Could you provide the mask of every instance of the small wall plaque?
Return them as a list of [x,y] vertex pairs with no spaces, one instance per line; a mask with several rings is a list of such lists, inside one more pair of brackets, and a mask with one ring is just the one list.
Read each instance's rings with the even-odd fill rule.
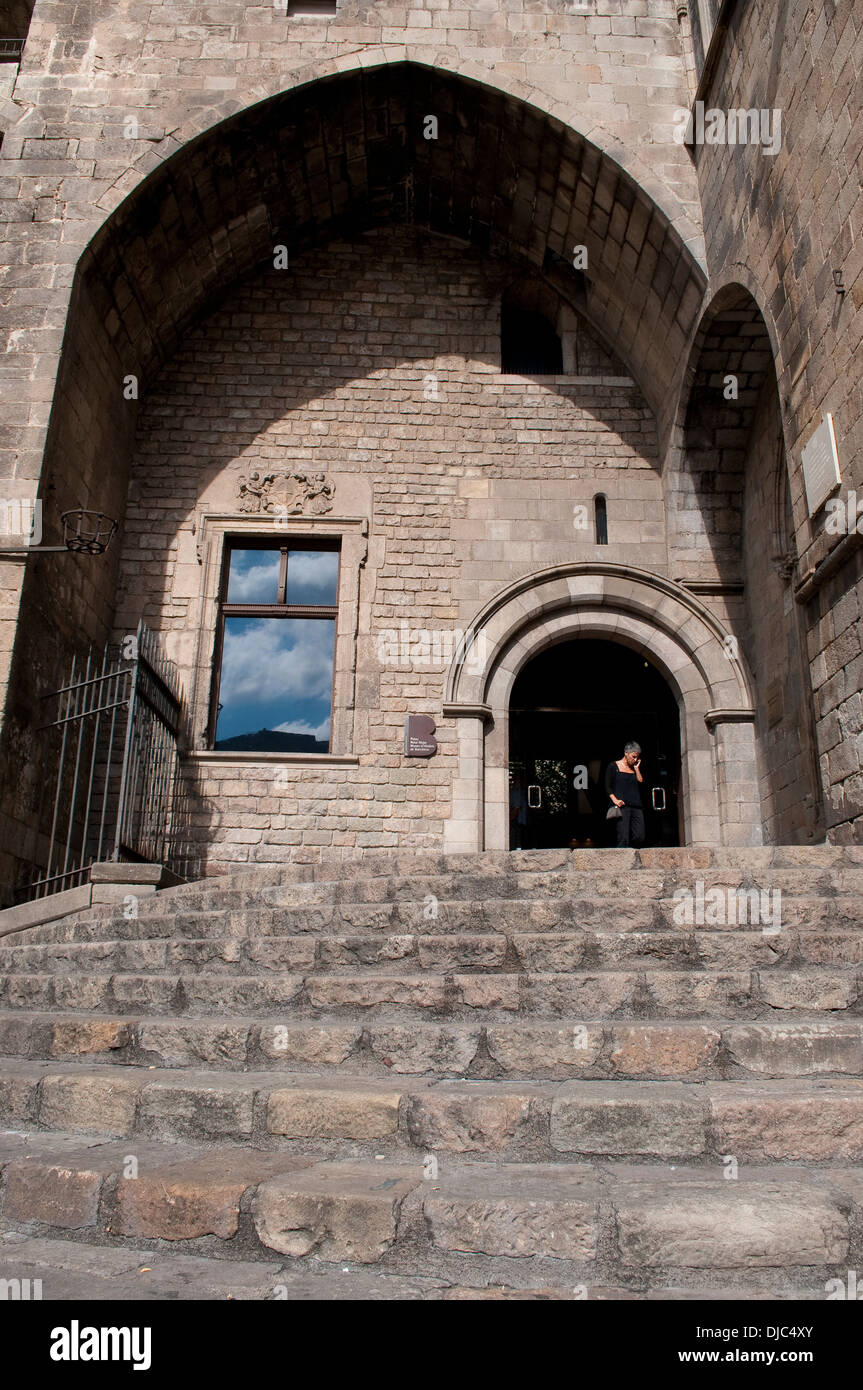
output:
[[405,717],[404,752],[406,757],[431,757],[436,753],[438,746],[437,741],[434,737],[436,726],[435,721],[428,715],[410,715]]
[[839,462],[832,416],[828,412],[802,451],[802,459],[808,511],[810,516],[814,516],[840,482]]

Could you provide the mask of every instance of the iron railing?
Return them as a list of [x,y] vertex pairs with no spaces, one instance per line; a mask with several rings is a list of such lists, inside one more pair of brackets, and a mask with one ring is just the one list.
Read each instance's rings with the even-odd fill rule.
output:
[[19,63],[24,49],[24,39],[6,39],[0,38],[0,62],[12,62]]
[[66,681],[44,697],[55,716],[41,728],[52,741],[56,772],[46,858],[23,896],[35,898],[80,885],[87,879],[91,863],[106,860],[161,863],[182,876],[192,854],[183,837],[188,821],[188,796],[180,770],[178,740],[183,714],[183,697],[176,669],[161,651],[157,638],[141,621],[134,638],[127,638],[121,647],[107,645],[100,657],[92,652],[83,660],[73,658]]

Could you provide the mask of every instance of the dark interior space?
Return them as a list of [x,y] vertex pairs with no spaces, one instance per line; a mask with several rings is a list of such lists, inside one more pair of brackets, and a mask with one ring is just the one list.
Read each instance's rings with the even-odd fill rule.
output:
[[558,644],[539,655],[524,668],[513,687],[510,709],[510,848],[599,847],[613,845],[615,824],[605,818],[611,804],[604,791],[607,764],[621,757],[627,741],[641,744],[646,846],[678,846],[682,841],[680,825],[680,735],[677,702],[663,676],[643,655],[610,641],[583,639]]

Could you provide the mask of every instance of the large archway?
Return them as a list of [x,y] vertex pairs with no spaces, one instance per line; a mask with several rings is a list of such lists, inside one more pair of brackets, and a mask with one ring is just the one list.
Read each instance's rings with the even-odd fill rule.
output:
[[522,668],[512,688],[509,716],[510,848],[594,847],[615,844],[615,823],[607,819],[609,801],[605,788],[605,773],[610,761],[620,757],[627,742],[635,739],[641,748],[642,800],[647,846],[674,846],[680,844],[683,809],[680,797],[680,736],[678,703],[665,678],[644,655],[616,642],[586,638],[558,643],[537,655]]
[[[81,257],[76,270],[40,483],[47,543],[57,540],[56,518],[71,505],[102,510],[121,521],[117,544],[97,567],[63,567],[49,554],[27,559],[0,757],[0,777],[9,788],[7,838],[17,860],[30,855],[40,778],[32,716],[57,667],[90,644],[100,647],[113,630],[129,471],[140,404],[189,331],[242,277],[274,262],[274,249],[284,247],[290,260],[314,249],[395,225],[446,236],[490,259],[508,262],[512,274],[538,273],[593,326],[633,374],[655,414],[664,410],[706,282],[698,263],[658,202],[612,157],[554,116],[487,85],[439,69],[406,63],[347,71],[269,98],[204,131],[151,173],[111,214]],[[590,266],[580,278],[571,266],[574,245],[586,247]],[[437,137],[427,140],[425,116],[437,112]],[[489,370],[497,370],[498,341],[489,344]]]
[[507,849],[510,829],[509,727],[512,690],[526,663],[555,643],[580,638],[609,639],[643,655],[670,685],[680,710],[681,768],[678,792],[683,805],[681,836],[686,845],[752,845],[762,843],[756,779],[752,680],[745,662],[714,615],[686,588],[630,566],[586,563],[559,566],[516,582],[487,604],[474,621],[448,675],[444,713],[457,721],[460,767],[453,816],[446,829],[445,845],[450,850]]
[[768,843],[795,843],[821,839],[825,829],[817,758],[812,694],[803,617],[793,595],[797,555],[783,422],[771,340],[762,310],[747,285],[733,281],[721,287],[707,307],[693,343],[672,446],[664,474],[669,550],[674,576],[704,596],[744,654],[754,679],[757,765],[763,836]]

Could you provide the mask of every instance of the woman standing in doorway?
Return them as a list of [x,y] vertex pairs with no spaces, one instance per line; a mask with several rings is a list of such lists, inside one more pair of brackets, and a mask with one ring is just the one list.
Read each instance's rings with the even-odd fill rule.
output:
[[641,770],[641,748],[637,742],[628,742],[625,747],[623,758],[609,764],[606,775],[606,790],[614,807],[621,813],[616,819],[617,847],[638,847],[644,843],[645,827],[641,796],[642,775]]

